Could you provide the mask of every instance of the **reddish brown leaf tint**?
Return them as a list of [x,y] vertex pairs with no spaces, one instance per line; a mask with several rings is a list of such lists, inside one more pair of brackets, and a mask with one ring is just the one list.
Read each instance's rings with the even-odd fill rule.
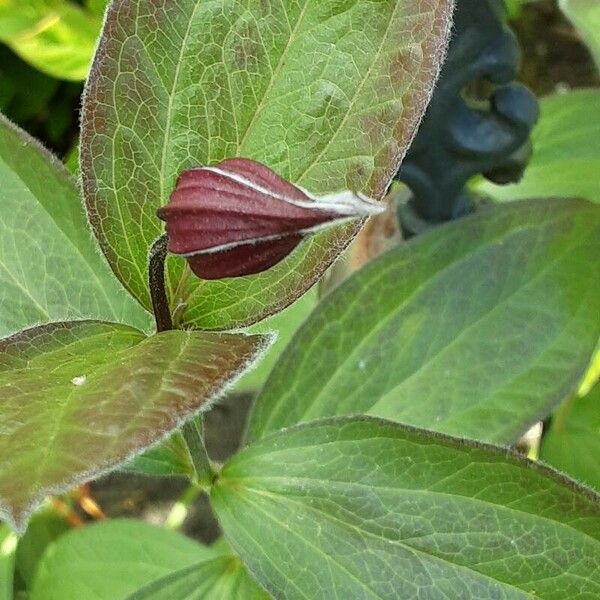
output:
[[266,166],[250,159],[232,158],[210,167],[200,167],[185,171],[180,177],[168,205],[159,209],[158,216],[166,222],[170,252],[185,257],[194,273],[203,279],[216,279],[249,275],[267,270],[288,256],[305,237],[325,227],[350,220],[363,219],[381,212],[383,208],[373,201],[359,194],[347,191],[317,197],[283,179]]

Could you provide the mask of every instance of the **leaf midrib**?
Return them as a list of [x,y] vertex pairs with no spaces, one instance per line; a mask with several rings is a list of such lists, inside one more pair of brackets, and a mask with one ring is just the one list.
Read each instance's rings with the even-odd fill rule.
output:
[[[468,463],[442,480],[434,482],[430,488],[415,488],[393,487],[357,481],[350,482],[331,478],[326,480],[301,476],[303,477],[277,476],[273,475],[265,476],[253,476],[231,479],[227,481],[244,482],[248,491],[273,497],[285,499],[290,498],[294,495],[291,491],[289,496],[279,492],[275,492],[262,488],[246,484],[250,482],[287,481],[298,482],[299,487],[306,482],[323,486],[330,484],[338,485],[342,488],[349,488],[356,487],[368,490],[378,490],[409,495],[436,495],[450,498],[454,500],[461,499],[488,507],[494,510],[504,510],[528,518],[538,519],[549,523],[555,527],[562,527],[584,537],[600,548],[600,540],[586,532],[573,526],[569,523],[556,520],[539,514],[518,509],[506,504],[502,504],[472,496],[438,490],[434,488],[446,479],[454,477],[462,471],[473,465]],[[520,501],[528,496],[521,496],[516,500]],[[577,520],[582,519],[578,515]]]

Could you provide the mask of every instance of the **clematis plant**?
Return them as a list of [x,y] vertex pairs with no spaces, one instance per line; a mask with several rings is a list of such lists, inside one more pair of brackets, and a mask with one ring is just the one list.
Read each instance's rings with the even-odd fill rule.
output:
[[[441,226],[379,257],[322,300],[282,354],[254,402],[240,450],[220,465],[206,449],[204,416],[271,347],[274,321],[244,329],[296,302],[318,280],[380,206],[428,104],[450,34],[452,0],[304,0],[297,2],[112,0],[85,90],[81,124],[81,205],[79,186],[61,164],[17,127],[0,117],[0,518],[0,595],[45,600],[182,600],[189,598],[232,600],[364,598],[592,598],[600,596],[600,504],[597,492],[509,449],[534,424],[575,393],[600,335],[600,212],[597,205],[567,198],[491,205],[457,223]],[[142,521],[110,520],[72,530],[44,501],[67,510],[76,502],[96,516],[102,514],[82,491],[70,496],[70,488],[116,470],[189,480],[185,499],[205,493],[224,537],[211,547]]]

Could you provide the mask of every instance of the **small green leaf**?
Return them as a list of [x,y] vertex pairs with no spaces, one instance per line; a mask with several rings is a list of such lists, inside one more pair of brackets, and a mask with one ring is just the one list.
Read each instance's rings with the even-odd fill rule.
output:
[[600,90],[594,89],[585,90],[581,89],[548,97],[541,101],[541,118],[532,135],[534,154],[520,183],[500,186],[482,179],[475,185],[477,191],[501,201],[509,201],[528,198],[559,197],[577,197],[600,203],[600,116]]
[[63,0],[1,0],[0,5],[0,40],[6,44],[23,59],[41,71],[56,78],[77,81],[84,80],[87,75],[101,24],[101,15],[86,11],[72,2]]
[[113,520],[75,530],[62,537],[48,548],[40,564],[31,593],[31,600],[123,600],[136,590],[154,580],[184,568],[218,556],[219,552],[188,539],[176,532],[156,527],[139,521]]
[[600,384],[583,398],[574,397],[555,414],[550,427],[543,437],[540,452],[540,459],[580,481],[600,491]]
[[17,536],[5,525],[0,522],[0,600],[13,600],[13,580],[14,572],[15,552],[17,545]]
[[497,442],[512,442],[575,390],[589,362],[600,333],[600,207],[583,201],[533,201],[490,207],[460,221],[440,227],[382,256],[325,299],[298,333],[271,374],[256,403],[249,426],[251,440],[283,427],[325,416],[366,413],[456,435]]
[[[81,171],[90,219],[105,255],[124,284],[145,307],[150,306],[147,276],[147,250],[163,230],[155,211],[167,202],[181,171],[239,155],[262,162],[289,180],[317,194],[349,188],[379,199],[384,193],[413,136],[431,92],[448,37],[453,0],[314,0],[264,2],[179,0],[116,0],[111,4],[88,83],[82,116]],[[253,323],[289,305],[315,282],[357,231],[357,226],[347,226],[322,233],[296,250],[290,258],[264,274],[232,280],[203,282],[189,275],[181,258],[169,260],[169,282],[172,306],[177,308],[181,324],[218,329]]]
[[83,480],[88,480],[111,469],[162,439],[184,420],[205,407],[262,352],[268,337],[179,331],[169,331],[147,338],[141,332],[125,326],[98,322],[74,322],[48,325],[23,332],[0,342],[0,457],[0,515],[6,516],[18,529],[23,529],[30,512],[49,494],[64,490]]
[[120,469],[150,476],[173,476],[180,475],[192,478],[195,472],[188,449],[182,436],[178,431],[166,441],[148,450],[124,464]]
[[147,330],[150,325],[149,315],[124,291],[99,253],[90,233],[75,180],[60,163],[31,138],[0,115],[0,337],[37,324],[62,320],[90,318],[122,322]]
[[194,565],[173,573],[151,583],[129,596],[126,600],[269,600],[270,596],[249,576],[243,564],[238,558],[231,556],[223,556]]
[[226,465],[210,497],[227,538],[258,581],[277,598],[286,600],[346,598],[359,599],[394,598],[424,598],[446,600],[451,598],[559,600],[600,597],[600,497],[547,469],[504,450],[363,417],[333,419],[287,429],[246,448]]

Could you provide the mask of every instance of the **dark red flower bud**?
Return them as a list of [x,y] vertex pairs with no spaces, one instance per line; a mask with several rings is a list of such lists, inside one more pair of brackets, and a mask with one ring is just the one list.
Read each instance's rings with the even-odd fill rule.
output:
[[382,207],[366,197],[348,191],[317,197],[286,181],[264,165],[248,159],[232,158],[213,166],[196,168],[184,172],[180,177],[168,205],[159,209],[158,216],[167,223],[170,252],[185,257],[194,273],[203,279],[215,279],[255,274],[270,268],[290,254],[303,238],[325,227],[348,220],[364,218],[382,212]]

